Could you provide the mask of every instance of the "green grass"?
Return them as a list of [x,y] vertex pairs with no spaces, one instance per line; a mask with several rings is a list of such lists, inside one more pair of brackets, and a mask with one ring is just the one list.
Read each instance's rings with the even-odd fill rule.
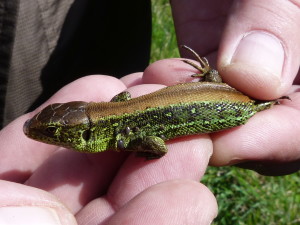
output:
[[[215,195],[217,199],[219,207],[219,213],[214,224],[226,224],[255,225],[259,224],[274,225],[289,225],[300,224],[300,192],[299,188],[300,184],[300,172],[288,176],[274,177],[269,177],[261,176],[254,172],[233,167],[214,168],[209,167],[207,172],[202,181]],[[169,4],[167,0],[157,0],[152,1],[153,19],[153,28],[151,58],[151,62],[161,59],[179,56],[171,13]]]
[[156,60],[167,58],[171,58],[179,57],[179,54],[177,46],[177,42],[173,23],[172,18],[171,10],[168,0],[153,0],[152,3],[152,9],[153,13],[152,20],[152,35],[151,58],[151,62],[158,61]]
[[263,224],[269,225],[286,224],[300,224],[300,217],[299,213],[300,207],[299,172],[289,176],[273,177],[268,177],[259,175],[255,172],[241,169],[233,167],[215,168],[210,167],[203,179],[202,182],[208,186],[217,197],[219,208],[219,213],[217,219],[215,220],[215,224]]

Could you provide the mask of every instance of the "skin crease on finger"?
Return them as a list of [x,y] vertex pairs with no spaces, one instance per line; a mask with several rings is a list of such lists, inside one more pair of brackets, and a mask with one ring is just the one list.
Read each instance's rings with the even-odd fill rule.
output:
[[[203,185],[196,181],[184,180],[172,180],[151,186],[139,194],[128,202],[114,214],[105,221],[110,224],[210,224],[217,213],[217,206],[215,198],[209,190]],[[94,209],[100,209],[104,206],[103,199],[96,199],[87,206],[88,211],[93,213],[92,215],[83,210],[77,214],[78,223],[87,224],[87,220],[91,224],[97,224],[103,222],[105,219]],[[100,211],[106,211],[104,208]]]

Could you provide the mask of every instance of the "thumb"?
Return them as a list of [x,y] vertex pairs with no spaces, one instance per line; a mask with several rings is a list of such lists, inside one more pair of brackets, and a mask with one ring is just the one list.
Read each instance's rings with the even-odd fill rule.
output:
[[16,183],[0,180],[0,224],[33,224],[52,224],[69,225],[73,225],[77,224],[75,218],[67,208],[54,196],[46,192],[36,188],[31,187]]
[[279,97],[286,93],[291,86],[299,68],[300,56],[300,44],[299,40],[300,34],[300,2],[292,0],[288,1],[274,0],[270,1],[253,0],[249,1],[235,1],[220,45],[219,54],[218,67],[225,81],[246,94],[259,99],[274,99]]

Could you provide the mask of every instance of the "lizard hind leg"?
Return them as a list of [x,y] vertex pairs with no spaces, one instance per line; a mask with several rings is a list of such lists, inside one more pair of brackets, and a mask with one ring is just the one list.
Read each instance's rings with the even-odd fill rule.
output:
[[183,59],[185,60],[182,61],[190,65],[200,71],[200,73],[192,75],[194,76],[192,77],[199,77],[204,76],[211,71],[211,68],[208,61],[205,57],[200,57],[194,50],[189,47],[185,45],[181,45],[181,47],[187,50],[192,53],[194,57],[199,63],[199,65],[196,64],[191,61]]
[[203,80],[209,82],[222,83],[222,79],[220,75],[217,70],[211,68],[208,61],[205,57],[200,57],[194,50],[187,46],[183,45],[180,46],[192,53],[194,57],[199,63],[199,65],[189,60],[185,59],[182,61],[190,65],[199,71],[201,73],[197,73],[190,76],[194,77],[203,77]]
[[159,158],[163,156],[167,153],[167,148],[163,139],[159,137],[155,136],[147,136],[147,137],[135,139],[135,140],[130,142],[128,146],[128,149],[135,149],[132,151],[136,152],[136,156],[140,157],[144,157],[149,160],[150,159],[155,159]]

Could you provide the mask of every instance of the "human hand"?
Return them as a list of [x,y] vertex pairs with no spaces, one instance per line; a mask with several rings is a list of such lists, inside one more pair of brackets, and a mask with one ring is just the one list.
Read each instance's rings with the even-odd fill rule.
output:
[[[300,55],[300,45],[299,41],[300,31],[300,13],[298,1],[262,1],[258,0],[246,1],[225,1],[193,0],[187,1],[171,0],[178,42],[187,45],[192,48],[202,56],[206,56],[211,63],[218,57],[217,67],[225,82],[252,97],[258,99],[275,99],[284,95],[289,95],[292,101],[284,101],[282,105],[276,106],[272,109],[260,113],[250,120],[247,124],[229,132],[222,132],[211,135],[214,145],[214,152],[210,163],[217,166],[238,164],[243,167],[253,169],[260,173],[270,175],[277,175],[288,174],[300,169],[300,156],[299,151],[300,141],[299,137],[300,129],[300,96],[299,89],[300,77],[297,73],[299,69]],[[187,52],[181,52],[186,56]]]
[[86,154],[34,141],[24,135],[22,129],[24,122],[47,105],[56,102],[65,102],[77,100],[90,101],[109,101],[114,95],[128,88],[133,97],[153,91],[163,87],[152,83],[160,83],[168,85],[191,80],[190,73],[190,66],[177,59],[161,60],[150,66],[143,75],[138,73],[127,76],[120,80],[106,76],[90,76],[79,79],[61,89],[48,101],[33,112],[22,116],[11,123],[0,132],[0,176],[2,180],[0,186],[0,201],[2,212],[1,219],[11,215],[23,222],[25,218],[38,220],[37,224],[44,224],[51,221],[60,220],[60,224],[86,224],[99,224],[103,223],[116,224],[210,224],[217,212],[217,206],[215,198],[207,188],[199,182],[206,169],[212,150],[212,143],[208,135],[194,136],[176,139],[168,142],[169,151],[162,159],[146,161],[129,153],[109,151],[97,154]]

